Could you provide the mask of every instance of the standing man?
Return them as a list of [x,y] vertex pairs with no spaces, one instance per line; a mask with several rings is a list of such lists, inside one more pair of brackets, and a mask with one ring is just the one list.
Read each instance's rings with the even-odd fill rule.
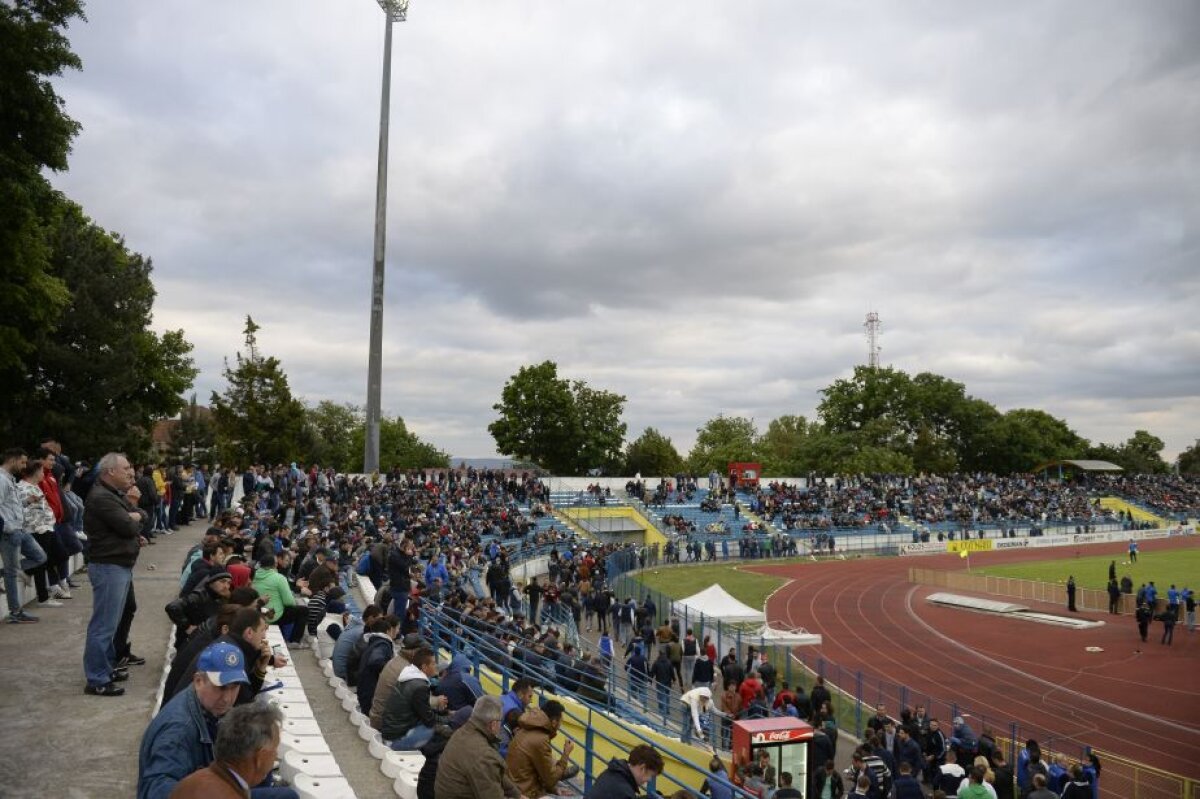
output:
[[1115,577],[1111,577],[1108,582],[1107,589],[1109,600],[1109,613],[1115,615],[1119,613],[1119,606],[1121,593],[1119,585]]
[[17,483],[18,476],[25,468],[28,456],[22,449],[9,449],[3,453],[3,468],[0,472],[0,554],[3,558],[3,577],[9,611],[8,623],[36,623],[38,618],[25,612],[22,608],[18,591],[18,570],[32,570],[44,564],[48,558],[29,530],[24,530],[24,509]]
[[1076,603],[1076,584],[1072,575],[1070,575],[1066,587],[1068,603],[1068,610],[1071,612],[1077,612]]
[[1128,552],[1129,562],[1132,564],[1137,563],[1138,549],[1138,542],[1134,539],[1131,538],[1128,546]]
[[97,481],[85,500],[84,527],[90,546],[88,572],[93,591],[93,612],[88,626],[84,654],[84,669],[87,682],[85,693],[100,696],[121,696],[125,690],[114,683],[127,678],[127,673],[117,670],[117,655],[114,642],[131,598],[133,569],[145,540],[140,534],[148,514],[136,506],[141,494],[134,485],[134,470],[122,453],[108,453],[99,461]]

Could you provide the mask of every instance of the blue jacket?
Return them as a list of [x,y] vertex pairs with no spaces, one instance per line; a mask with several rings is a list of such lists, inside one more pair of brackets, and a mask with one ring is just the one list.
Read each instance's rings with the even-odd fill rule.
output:
[[454,655],[445,675],[439,682],[439,689],[441,694],[447,697],[448,709],[452,712],[467,706],[473,706],[477,698],[483,695],[483,689],[478,679],[470,673],[470,662],[465,655],[459,653]]
[[427,586],[432,586],[435,579],[440,578],[443,586],[449,587],[450,579],[448,571],[443,563],[439,561],[436,563],[430,563],[425,570],[425,581]]
[[214,760],[213,745],[217,721],[207,714],[200,705],[194,687],[189,685],[166,704],[146,729],[140,747],[137,799],[167,799],[178,783],[193,772],[208,766]]
[[924,793],[918,781],[910,775],[908,776],[898,776],[894,784],[895,799],[924,799]]
[[502,696],[502,713],[501,718],[506,719],[509,712],[513,710],[518,709],[524,712],[525,707],[521,702],[514,691],[510,691]]
[[356,644],[364,637],[365,629],[360,617],[352,617],[347,627],[338,637],[331,658],[335,675],[343,680],[347,679],[348,660]]

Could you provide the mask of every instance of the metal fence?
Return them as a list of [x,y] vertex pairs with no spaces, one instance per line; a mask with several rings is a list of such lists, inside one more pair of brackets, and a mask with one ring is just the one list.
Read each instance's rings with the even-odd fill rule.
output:
[[[1011,598],[1056,604],[1066,604],[1066,585],[1062,584],[956,571],[946,571],[918,568],[909,568],[909,582],[935,587],[991,594]],[[1076,604],[1078,609],[1085,611],[1107,612],[1109,608],[1109,597],[1106,590],[1078,588],[1076,592]],[[1136,595],[1123,594],[1119,597],[1118,612],[1131,615],[1136,610]],[[1166,607],[1166,599],[1159,597],[1155,611],[1160,611]]]

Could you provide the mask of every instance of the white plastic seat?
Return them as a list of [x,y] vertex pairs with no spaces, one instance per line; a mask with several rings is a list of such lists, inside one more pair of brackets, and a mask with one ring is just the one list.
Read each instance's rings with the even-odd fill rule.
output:
[[319,755],[307,755],[294,751],[286,752],[280,763],[280,773],[288,783],[294,784],[297,775],[302,773],[314,777],[342,777],[343,775],[333,756]]
[[302,736],[321,736],[322,734],[318,723],[315,718],[303,719],[297,719],[285,718],[282,725],[282,732],[293,735]]
[[390,778],[395,779],[406,773],[411,773],[415,777],[420,771],[425,761],[424,756],[418,751],[388,751],[381,762],[380,768],[383,773]]
[[334,687],[335,694],[339,700],[343,700],[348,696],[356,696],[356,690],[343,683],[343,684]]
[[312,719],[315,717],[311,706],[306,703],[294,703],[286,702],[276,704],[286,719]]
[[365,723],[369,726],[369,719],[356,708],[356,709],[349,712],[349,717],[351,724],[357,728],[358,727]]
[[352,692],[351,692],[342,697],[342,706],[345,711],[349,713],[349,712],[358,708],[358,697]]
[[287,703],[308,704],[307,697],[303,689],[297,688],[284,688],[261,693],[269,701],[275,704]]
[[340,687],[346,686],[345,681],[341,678],[331,674],[328,679],[328,683],[331,688],[336,689]]
[[386,754],[392,751],[388,743],[382,737],[382,735],[377,730],[368,742],[368,748],[371,755],[377,759],[382,760],[385,758]]
[[292,786],[303,799],[357,799],[353,790],[344,777],[314,777],[300,772]]
[[306,755],[332,755],[323,736],[302,736],[282,734],[280,740],[280,750],[285,754],[292,751],[299,752]]
[[395,780],[393,784],[393,790],[400,799],[416,799],[417,793],[417,775],[406,773],[401,773]]
[[323,660],[320,664],[326,677],[331,678],[335,677],[334,667],[331,660]]

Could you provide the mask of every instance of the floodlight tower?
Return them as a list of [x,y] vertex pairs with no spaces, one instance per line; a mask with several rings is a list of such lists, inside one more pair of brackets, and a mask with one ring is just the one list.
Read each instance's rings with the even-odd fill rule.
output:
[[868,368],[873,369],[879,368],[880,364],[880,354],[881,348],[879,344],[881,322],[878,312],[872,311],[867,313],[864,325],[869,348],[868,357]]
[[387,183],[392,35],[393,22],[406,21],[409,0],[377,0],[385,15],[385,31],[376,196],[374,231],[374,258],[371,303],[370,332],[364,452],[364,473],[371,474],[379,469],[380,447],[383,309],[384,299]]

